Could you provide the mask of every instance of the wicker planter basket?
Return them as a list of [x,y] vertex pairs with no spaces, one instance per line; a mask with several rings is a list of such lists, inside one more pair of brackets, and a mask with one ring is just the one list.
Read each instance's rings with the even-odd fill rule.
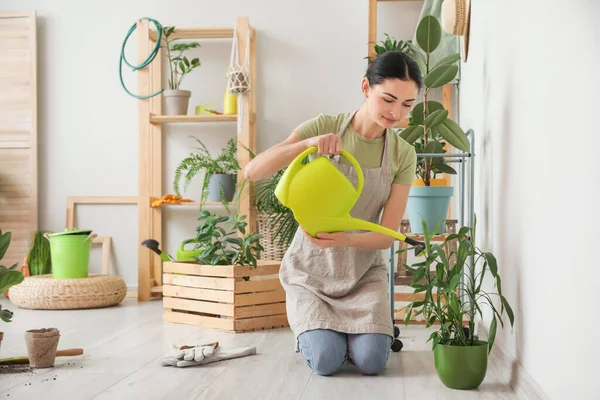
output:
[[279,238],[274,235],[281,223],[277,223],[272,227],[268,225],[268,220],[274,217],[272,215],[265,213],[258,213],[257,216],[258,231],[263,237],[260,242],[264,249],[265,250],[260,252],[259,259],[264,260],[282,261],[284,255],[287,250],[287,246],[279,243]]

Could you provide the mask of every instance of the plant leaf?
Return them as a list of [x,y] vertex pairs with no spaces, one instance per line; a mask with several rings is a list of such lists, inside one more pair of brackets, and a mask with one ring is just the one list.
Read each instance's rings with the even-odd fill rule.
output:
[[495,314],[489,329],[488,346],[488,355],[491,351],[495,340],[497,328],[497,320]]
[[502,303],[505,308],[511,324],[511,326],[514,326],[514,313],[511,307],[508,302],[504,296],[500,296],[501,300]]
[[437,88],[445,85],[452,81],[456,75],[458,71],[458,65],[442,65],[435,68],[430,72],[426,75],[423,81],[426,87],[431,88]]
[[412,144],[418,139],[422,137],[424,134],[424,127],[420,125],[416,126],[410,126],[406,128],[400,133],[400,137],[406,141],[407,143]]
[[470,151],[470,144],[466,135],[462,130],[458,124],[450,119],[448,118],[440,124],[430,129],[438,134],[454,147],[463,151],[468,152]]
[[416,35],[416,39],[418,44],[425,52],[429,54],[437,48],[441,40],[442,34],[442,29],[440,23],[434,16],[428,15],[421,20],[417,28]]
[[[413,121],[416,125],[424,125],[424,101],[416,105],[412,110],[411,114]],[[436,111],[445,109],[443,105],[436,101],[427,101],[427,106],[428,116],[432,114]]]
[[448,290],[452,291],[455,290],[460,281],[461,276],[462,275],[457,273],[451,278],[449,283]]
[[460,60],[461,58],[460,54],[458,53],[453,53],[439,61],[436,65],[436,68],[443,65],[448,65]]
[[448,111],[444,109],[440,109],[442,110],[437,110],[428,115],[429,116],[425,119],[424,124],[428,129],[437,125],[438,125],[444,121],[448,116]]
[[24,281],[24,277],[21,271],[4,269],[5,270],[0,270],[0,293],[1,293],[13,286],[19,284]]
[[10,244],[11,240],[11,232],[7,232],[3,233],[0,230],[0,261],[4,256]]
[[484,252],[483,254],[489,266],[491,272],[494,277],[498,276],[497,272],[498,272],[497,262],[495,257],[492,253],[488,252]]

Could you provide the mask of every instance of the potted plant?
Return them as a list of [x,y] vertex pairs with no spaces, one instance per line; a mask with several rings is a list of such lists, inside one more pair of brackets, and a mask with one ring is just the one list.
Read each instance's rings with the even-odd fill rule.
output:
[[[440,43],[442,35],[442,28],[437,18],[430,15],[423,18],[417,27],[416,36],[417,46],[411,42],[406,43],[410,55],[416,60],[424,74],[424,86],[423,101],[417,104],[411,112],[409,126],[400,131],[400,136],[415,147],[417,154],[444,154],[446,143],[465,152],[470,152],[470,144],[467,136],[459,125],[449,117],[449,113],[440,102],[429,100],[431,90],[441,87],[454,79],[458,71],[457,63],[460,59],[460,54],[456,53],[447,56],[434,65],[430,64],[430,57]],[[429,157],[419,156],[417,159],[416,178],[411,189],[407,206],[407,212],[413,233],[422,234],[420,221],[423,217],[429,226],[439,226],[438,234],[444,232],[444,224],[440,222],[445,220],[450,200],[453,194],[453,187],[449,186],[445,180],[437,178],[438,174],[456,174],[455,170],[446,163],[443,157]]]
[[181,161],[175,172],[173,187],[177,195],[181,196],[180,186],[183,178],[183,190],[185,191],[193,178],[202,170],[205,172],[202,187],[201,202],[221,202],[225,204],[232,201],[235,194],[235,190],[237,182],[237,174],[240,169],[239,163],[237,159],[237,146],[235,138],[231,138],[222,150],[217,158],[213,158],[204,143],[197,138],[193,137],[199,144],[198,152],[192,153],[187,157]]
[[[0,264],[0,294],[15,285],[20,284],[25,279],[21,272],[16,270],[18,263],[13,264],[10,268]],[[11,232],[2,233],[0,229],[0,260],[3,258],[10,244],[11,238]],[[12,322],[13,313],[7,309],[2,309],[0,304],[0,319],[5,322]],[[3,339],[3,332],[0,331],[0,346]]]
[[247,231],[246,215],[221,216],[202,208],[198,221],[196,240],[197,253],[194,257],[195,261],[180,262],[176,261],[165,262],[163,269],[163,302],[165,321],[201,326],[207,328],[238,332],[279,327],[288,325],[286,311],[285,294],[278,277],[280,263],[272,260],[259,260],[256,255],[263,249],[260,244],[261,234]]
[[[199,252],[195,257],[198,263],[205,265],[232,265],[257,267],[257,253],[264,249],[260,244],[261,235],[256,232],[246,232],[247,224],[245,215],[220,216],[203,208],[200,213],[198,220],[200,224],[197,228],[197,234],[196,239]],[[224,230],[220,223],[230,227],[228,230]]]
[[188,110],[189,100],[191,96],[191,91],[180,89],[183,78],[193,70],[201,65],[199,58],[194,58],[190,61],[183,53],[190,50],[201,46],[198,42],[181,43],[173,43],[176,39],[169,39],[175,30],[174,26],[164,27],[162,38],[165,44],[164,47],[166,49],[169,66],[169,76],[168,81],[169,89],[162,92],[165,100],[165,107],[164,114],[169,115],[186,115]]
[[265,249],[261,254],[261,258],[265,259],[281,261],[297,230],[298,224],[294,217],[293,212],[287,207],[281,204],[274,193],[276,186],[286,169],[282,169],[272,176],[256,183],[255,188],[254,202],[257,212],[257,217],[258,229],[263,238],[263,246]]
[[[514,313],[506,298],[502,294],[502,287],[496,258],[492,253],[483,251],[477,247],[475,242],[477,221],[475,216],[473,227],[462,227],[458,233],[450,234],[442,245],[435,245],[431,243],[433,236],[428,230],[427,222],[422,220],[426,250],[426,260],[409,266],[405,265],[406,269],[414,273],[411,285],[415,295],[420,294],[421,298],[409,303],[405,319],[407,326],[412,316],[422,315],[428,327],[439,323],[439,328],[430,335],[428,341],[432,341],[436,371],[444,385],[453,389],[475,389],[481,384],[486,375],[488,355],[493,348],[498,322],[504,327],[503,316],[505,312],[508,317],[512,328],[514,324]],[[483,310],[486,305],[492,312],[487,341],[478,338],[474,331],[476,318],[484,319]],[[485,275],[493,277],[497,293],[487,293],[483,288]],[[458,240],[458,250],[447,256],[443,247],[451,240]],[[500,304],[499,310],[494,304],[492,296],[496,296]],[[435,275],[429,273],[434,267]]]
[[[410,55],[411,54],[409,46],[412,42],[411,40],[404,41],[402,40],[395,40],[395,38],[391,37],[386,33],[385,34],[386,39],[380,42],[380,44],[369,42],[374,45],[374,49],[376,57],[388,51],[400,51],[406,53]],[[370,64],[373,60],[372,57],[367,56],[364,58],[368,60]]]

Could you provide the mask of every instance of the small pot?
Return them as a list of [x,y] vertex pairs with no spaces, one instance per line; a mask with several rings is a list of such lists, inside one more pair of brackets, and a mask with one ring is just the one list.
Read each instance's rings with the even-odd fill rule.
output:
[[55,328],[47,328],[43,329],[26,330],[25,337],[30,366],[33,368],[49,368],[54,366],[58,344],[60,336],[59,331]]
[[185,90],[164,90],[163,95],[165,100],[165,104],[164,115],[187,115],[188,110],[189,100],[191,96],[191,91]]
[[231,202],[235,194],[235,175],[227,174],[212,174],[209,181],[208,190],[208,201],[211,202]]

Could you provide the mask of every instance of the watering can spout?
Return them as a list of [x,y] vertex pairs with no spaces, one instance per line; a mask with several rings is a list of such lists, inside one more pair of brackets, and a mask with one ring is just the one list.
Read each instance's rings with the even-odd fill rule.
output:
[[424,243],[412,239],[401,233],[380,225],[364,220],[352,217],[340,217],[336,218],[328,218],[326,221],[322,219],[323,226],[327,226],[329,232],[341,231],[360,230],[376,232],[393,237],[398,240],[403,241],[415,247],[415,255],[420,256],[424,254],[425,247]]

